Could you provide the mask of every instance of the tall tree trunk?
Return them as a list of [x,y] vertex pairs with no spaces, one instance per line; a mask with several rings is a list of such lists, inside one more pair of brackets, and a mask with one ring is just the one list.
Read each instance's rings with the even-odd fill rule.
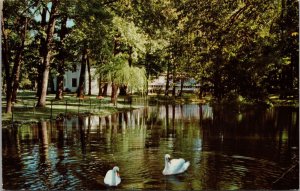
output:
[[[131,49],[133,49],[132,46],[129,46],[128,49],[128,56],[129,54],[128,60],[128,64],[130,68],[132,65],[133,60],[132,57],[133,50]],[[124,96],[128,95],[127,94],[127,90],[128,86],[126,85],[120,85],[120,88],[119,95]]]
[[103,87],[102,96],[107,96],[108,83],[106,82],[105,82]]
[[199,89],[199,97],[198,95],[199,99],[202,99],[203,98],[202,93],[203,95],[203,88],[201,86],[200,84]]
[[102,90],[102,77],[100,76],[98,80],[98,84],[99,88],[98,96],[102,96],[103,91]]
[[133,60],[132,57],[133,50],[132,46],[129,46],[128,53],[129,54],[128,63],[131,68]]
[[[42,36],[41,34],[40,41],[40,47],[39,51],[40,57],[40,61],[38,67],[37,66],[38,71],[37,84],[37,88],[36,97],[40,97],[42,93],[43,74],[44,68],[44,64],[43,66],[44,60],[44,51],[46,48],[46,39],[43,34]],[[47,24],[46,19],[47,11],[47,7],[43,7],[41,15],[41,31],[46,31],[46,26]]]
[[181,97],[183,93],[183,90],[184,80],[181,76],[180,83],[181,81],[180,86],[180,91],[179,96]]
[[174,138],[175,134],[175,123],[176,113],[176,109],[175,104],[172,104],[172,135]]
[[49,80],[48,80],[50,88],[50,93],[55,93],[54,79],[53,76],[51,72],[51,70],[49,70]]
[[56,95],[55,99],[62,100],[63,98],[63,93],[64,85],[63,81],[64,79],[64,75],[61,73],[59,73],[58,77],[57,75],[56,90]]
[[[112,102],[115,106],[116,105],[117,99],[118,84],[116,84],[116,83],[112,81],[111,88],[112,86],[111,97],[111,104]],[[121,34],[119,33],[115,35],[114,42],[114,48],[113,53],[115,57],[118,53],[120,53],[121,52],[120,47],[120,42],[119,38],[121,37]]]
[[[146,81],[147,79],[146,84],[146,96],[148,96],[149,92],[149,85],[150,71],[150,55],[148,51],[146,54],[146,64],[145,62],[146,68]],[[150,50],[151,49],[147,50],[150,51]]]
[[44,53],[43,62],[44,69],[43,74],[42,86],[41,90],[41,94],[38,99],[37,107],[45,107],[46,105],[46,99],[49,76],[50,66],[51,49],[50,45],[53,39],[53,37],[55,25],[58,9],[58,0],[52,0],[52,4],[49,21],[47,31],[47,36],[44,49],[43,52]]
[[127,94],[127,86],[126,85],[122,85],[121,84],[120,89],[119,95],[124,96],[128,95]]
[[1,26],[3,42],[2,51],[2,59],[4,67],[5,72],[6,88],[6,113],[11,113],[12,101],[11,103],[12,86],[12,82],[10,74],[9,59],[10,58],[9,54],[10,54],[8,46],[8,39],[7,34],[4,27],[4,18],[2,13],[1,16]]
[[82,97],[84,96],[84,92],[85,78],[86,71],[87,57],[87,49],[88,48],[84,47],[82,53],[81,69],[80,73],[78,89],[77,90],[77,97]]
[[90,97],[91,93],[91,88],[92,90],[91,85],[91,80],[92,82],[91,75],[90,64],[89,57],[87,57],[87,62],[88,76],[88,88],[89,86],[88,90],[88,94]]
[[37,73],[36,86],[36,96],[37,98],[41,96],[42,88],[42,84],[41,86],[43,79],[43,66],[41,65],[42,64],[42,59],[40,59],[41,63],[41,64],[38,65],[37,67],[37,71],[38,75]]
[[148,88],[149,90],[149,77],[147,77],[146,80],[146,96],[148,96],[149,92]]
[[14,103],[16,100],[17,95],[17,91],[19,87],[20,72],[21,72],[22,61],[21,60],[24,49],[25,43],[26,33],[28,24],[28,20],[27,18],[23,18],[23,26],[20,36],[21,34],[21,44],[17,51],[17,53],[15,57],[15,61],[12,73],[13,85],[12,85],[13,87],[12,98],[11,98]]
[[56,95],[55,99],[61,100],[62,98],[63,100],[64,83],[63,83],[65,71],[65,55],[64,57],[65,50],[62,45],[64,40],[67,33],[67,28],[66,26],[67,22],[67,18],[65,15],[62,19],[61,25],[60,38],[60,43],[62,47],[59,53],[59,56],[60,62],[57,69],[58,73],[56,85]]
[[113,81],[111,86],[112,86],[111,100],[111,104],[112,102],[115,106],[117,101],[117,97],[118,85],[115,83]]
[[168,61],[167,64],[167,76],[165,77],[167,77],[166,81],[165,96],[168,96],[169,86],[169,80],[170,66],[170,61]]
[[172,75],[173,85],[172,92],[172,96],[175,97],[176,93],[176,68],[174,63],[173,66]]
[[45,64],[43,71],[43,77],[41,87],[41,93],[38,98],[38,101],[36,107],[45,107],[46,105],[46,99],[48,84],[49,77],[50,65],[50,56],[48,52],[47,55],[45,58],[44,64]]
[[12,78],[13,80],[12,85],[13,83],[12,88],[13,86],[12,91],[11,100],[12,102],[16,102],[17,96],[17,91],[19,87],[20,74],[22,62],[21,63],[21,58],[17,58],[20,56],[16,55],[15,60],[14,66],[12,74]]
[[6,102],[7,100],[6,109],[6,113],[11,113],[12,102],[16,100],[17,88],[18,90],[19,84],[21,65],[21,60],[24,49],[26,33],[27,30],[28,20],[27,18],[21,18],[21,22],[22,28],[20,32],[20,34],[21,44],[16,48],[13,69],[12,68],[12,73],[10,74],[9,58],[10,49],[9,51],[8,41],[8,37],[4,27],[4,19],[2,16],[1,23],[2,27],[1,28],[3,35],[3,61],[5,70],[6,82]]

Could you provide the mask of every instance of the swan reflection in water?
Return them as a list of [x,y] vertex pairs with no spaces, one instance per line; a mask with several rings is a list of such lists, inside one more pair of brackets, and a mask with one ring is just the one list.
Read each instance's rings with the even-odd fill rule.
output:
[[[12,129],[3,129],[3,164],[4,188],[10,190],[26,189],[31,190],[41,189],[76,190],[97,190],[108,189],[104,183],[104,176],[109,168],[117,165],[122,171],[122,181],[118,185],[117,189],[184,190],[219,189],[223,190],[240,189],[292,189],[297,188],[299,180],[298,168],[290,168],[298,161],[299,133],[299,109],[287,108],[273,108],[266,110],[259,108],[249,108],[249,110],[241,110],[243,117],[238,120],[236,110],[230,110],[226,107],[212,107],[208,105],[178,105],[172,106],[159,105],[143,109],[128,111],[108,116],[71,117],[54,122],[50,121],[33,125],[25,125]],[[163,156],[167,153],[187,159],[192,163],[185,173],[165,176],[161,174],[165,164]],[[287,169],[291,170],[281,178]]]

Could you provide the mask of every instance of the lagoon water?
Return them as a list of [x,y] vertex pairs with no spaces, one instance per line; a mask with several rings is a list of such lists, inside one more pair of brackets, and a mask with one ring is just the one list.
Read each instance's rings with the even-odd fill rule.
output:
[[[3,188],[10,190],[18,189],[39,190],[53,189],[60,190],[95,190],[112,189],[104,185],[103,179],[106,172],[115,165],[119,166],[122,181],[118,189],[176,190],[195,190],[212,189],[216,190],[247,189],[299,189],[299,109],[292,107],[276,107],[267,109],[254,107],[246,108],[232,108],[217,106],[191,104],[189,105],[156,105],[103,117],[95,116],[87,116],[71,117],[54,121],[45,121],[35,124],[3,129],[2,146]],[[164,156],[167,152],[174,158],[183,158],[190,161],[191,165],[185,173],[174,176],[163,176],[162,171],[164,167]]]

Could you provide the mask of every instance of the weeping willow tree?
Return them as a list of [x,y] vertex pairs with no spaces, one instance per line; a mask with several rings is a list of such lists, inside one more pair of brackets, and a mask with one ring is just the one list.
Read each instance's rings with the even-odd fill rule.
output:
[[98,74],[102,76],[104,80],[110,83],[111,83],[112,90],[111,95],[111,101],[115,106],[117,98],[119,87],[123,85],[127,86],[130,92],[139,92],[144,93],[146,90],[146,85],[147,81],[146,76],[146,72],[144,68],[140,68],[135,66],[130,66],[128,62],[128,55],[124,54],[118,54],[108,63],[98,68]]

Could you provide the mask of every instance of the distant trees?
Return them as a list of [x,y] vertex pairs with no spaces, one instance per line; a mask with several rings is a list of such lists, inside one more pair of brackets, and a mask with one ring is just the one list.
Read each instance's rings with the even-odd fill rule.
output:
[[[194,77],[200,85],[199,97],[205,89],[210,89],[217,101],[232,95],[239,95],[251,99],[264,99],[269,93],[279,93],[282,99],[298,95],[299,76],[298,71],[299,67],[298,0],[277,0],[273,1],[261,0],[248,1],[236,0],[221,1],[217,0],[205,1],[183,0],[173,1],[169,0],[163,1],[122,0],[118,1],[92,0],[88,1],[72,0],[21,0],[19,1],[4,1],[4,6],[1,25],[2,37],[2,56],[4,84],[3,88],[6,96],[6,112],[11,112],[11,105],[16,99],[16,92],[20,85],[32,83],[31,87],[36,88],[37,102],[37,107],[44,107],[46,103],[46,97],[50,75],[57,75],[57,86],[56,99],[63,99],[63,78],[65,70],[70,69],[75,65],[80,64],[83,78],[85,67],[90,71],[91,66],[98,71],[94,77],[99,79],[99,94],[105,95],[105,88],[108,82],[113,83],[113,92],[112,101],[116,99],[118,88],[124,96],[131,88],[147,91],[147,79],[162,72],[167,72],[169,77],[166,85],[171,86],[171,75],[173,83],[180,81],[182,85],[185,78]],[[83,88],[85,83],[80,79],[77,93],[78,97],[84,96]],[[176,95],[174,90],[171,95]]]
[[[273,2],[263,0],[247,1],[190,1],[188,0],[178,4],[178,10],[181,14],[181,19],[180,23],[184,26],[182,30],[183,35],[188,38],[189,44],[187,56],[192,69],[190,73],[194,73],[201,84],[208,84],[213,91],[214,97],[220,100],[228,95],[236,94],[252,99],[264,99],[265,96],[272,91],[283,93],[289,88],[290,92],[289,95],[295,95],[290,91],[298,86],[298,77],[295,66],[300,64],[295,60],[293,65],[291,60],[294,56],[298,56],[298,47],[296,46],[298,37],[298,10],[297,1],[292,0],[272,1]],[[285,18],[289,18],[289,22],[286,22]],[[291,43],[286,43],[288,38]],[[285,52],[288,48],[290,53]],[[284,52],[288,53],[283,55]]]

